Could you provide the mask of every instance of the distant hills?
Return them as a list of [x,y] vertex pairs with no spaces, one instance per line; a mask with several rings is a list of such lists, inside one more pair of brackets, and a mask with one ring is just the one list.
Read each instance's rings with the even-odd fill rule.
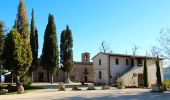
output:
[[166,67],[168,68],[164,68],[164,79],[166,80],[170,80],[170,67]]

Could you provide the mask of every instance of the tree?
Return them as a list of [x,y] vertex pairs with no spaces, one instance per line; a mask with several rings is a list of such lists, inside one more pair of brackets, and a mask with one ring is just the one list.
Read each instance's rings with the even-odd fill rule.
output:
[[12,29],[10,32],[10,34],[9,32],[5,41],[5,45],[3,55],[4,61],[4,65],[5,69],[6,69],[12,72],[13,74],[14,72],[17,77],[16,81],[17,85],[20,83],[20,77],[21,77],[26,73],[28,68],[26,67],[25,67],[24,63],[25,65],[25,61],[21,58],[23,58],[22,55],[23,51],[22,47],[23,43],[21,36],[17,31],[16,29]]
[[17,30],[21,36],[21,39],[23,43],[22,44],[22,51],[21,58],[23,62],[22,64],[23,66],[24,71],[22,72],[24,73],[28,71],[30,66],[31,66],[32,60],[32,54],[31,49],[29,36],[30,34],[29,30],[29,26],[28,22],[27,15],[25,7],[24,0],[20,0],[19,7],[18,5],[18,10],[17,19],[16,19],[14,27],[17,27]]
[[111,52],[109,53],[113,52],[110,50],[110,46],[108,42],[104,41],[102,41],[101,44],[100,48],[100,52],[106,53]]
[[151,46],[150,52],[152,57],[157,57],[155,56],[160,55],[162,50],[159,48],[155,46]]
[[49,14],[48,20],[48,24],[47,24],[45,32],[44,39],[43,49],[41,57],[41,63],[44,68],[44,70],[45,68],[48,74],[48,82],[49,80],[49,76],[51,76],[51,84],[53,84],[53,76],[54,76],[56,72],[59,67],[59,54],[57,42],[56,28],[53,15]]
[[161,45],[162,49],[160,50],[162,50],[164,54],[163,55],[165,59],[170,60],[170,29],[164,30],[165,29],[161,29],[160,34],[160,38],[159,36],[158,40]]
[[136,55],[139,48],[135,43],[132,48],[132,51],[133,55]]
[[5,35],[5,30],[6,32],[5,27],[2,21],[0,21],[0,84],[1,82],[1,75],[5,73],[6,72],[4,68],[3,67],[3,60],[2,56],[4,49]]
[[16,25],[17,23],[16,27],[17,25],[17,31],[21,34],[22,38],[27,39],[28,40],[30,32],[29,34],[29,26],[27,17],[26,8],[24,2],[24,0],[20,0],[19,7],[18,8],[18,12],[16,22],[17,20]]
[[144,86],[144,87],[148,87],[148,77],[147,64],[147,58],[145,56],[144,63],[143,74]]
[[62,31],[61,35],[60,46],[60,61],[62,68],[62,69],[67,75],[66,74],[66,78],[65,82],[69,83],[70,81],[69,74],[71,70],[73,67],[73,48],[72,50],[73,46],[73,42],[72,33],[70,29],[69,30],[69,26],[66,26],[66,29]]
[[156,74],[157,80],[157,84],[161,86],[162,85],[162,81],[161,74],[159,61],[159,57],[157,55],[156,64]]
[[30,41],[32,53],[33,60],[30,68],[29,69],[29,75],[32,76],[31,78],[33,82],[33,71],[35,71],[38,65],[38,32],[35,26],[34,15],[34,10],[32,10],[32,17],[30,31],[31,29],[30,34],[31,32],[30,37]]

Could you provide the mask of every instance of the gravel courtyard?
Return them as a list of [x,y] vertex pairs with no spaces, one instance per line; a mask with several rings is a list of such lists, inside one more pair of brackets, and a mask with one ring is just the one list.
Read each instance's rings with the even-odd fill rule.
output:
[[[115,88],[111,88],[110,90],[101,90],[101,87],[97,87],[96,86],[97,90],[86,90],[86,87],[81,87],[82,91],[71,91],[71,88],[67,88],[67,91],[58,91],[58,90],[54,88],[55,89],[50,88],[39,90],[34,91],[30,93],[27,93],[19,95],[16,94],[12,95],[0,95],[0,100],[88,100],[86,99],[93,100],[170,100],[170,93],[151,93],[150,90],[146,89],[127,89],[119,90]],[[52,88],[52,85],[51,86]]]

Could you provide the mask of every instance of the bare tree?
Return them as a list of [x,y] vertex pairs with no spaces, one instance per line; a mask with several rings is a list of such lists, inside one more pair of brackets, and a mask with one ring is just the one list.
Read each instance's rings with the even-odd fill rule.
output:
[[159,43],[161,44],[162,50],[164,53],[163,55],[165,59],[169,59],[170,61],[170,29],[166,29],[166,30],[161,29],[160,33],[160,37],[158,39]]
[[100,51],[100,52],[109,53],[107,52],[111,53],[112,51],[111,52],[109,43],[104,40],[104,41],[101,42]]
[[136,55],[139,48],[136,44],[133,44],[132,51],[133,55]]
[[154,57],[161,56],[161,49],[155,46],[151,46],[150,51],[150,56]]

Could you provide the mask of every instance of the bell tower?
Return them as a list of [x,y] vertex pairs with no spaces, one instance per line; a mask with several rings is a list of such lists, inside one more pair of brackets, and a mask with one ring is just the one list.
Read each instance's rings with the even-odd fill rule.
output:
[[86,52],[84,53],[82,53],[82,62],[90,62],[90,53]]

